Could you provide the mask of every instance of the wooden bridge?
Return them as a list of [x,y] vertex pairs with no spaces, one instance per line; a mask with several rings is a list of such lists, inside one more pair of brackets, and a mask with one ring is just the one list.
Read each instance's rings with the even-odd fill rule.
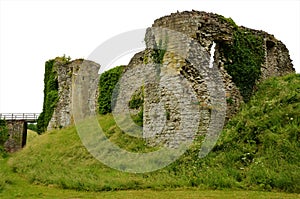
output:
[[21,149],[26,145],[27,135],[27,124],[29,123],[33,123],[37,122],[37,120],[40,114],[38,113],[0,113],[0,119],[6,121],[7,126],[9,134],[9,139],[5,142],[4,147],[8,152],[13,152],[17,151]]
[[21,120],[32,123],[36,122],[40,114],[38,113],[0,113],[0,119],[3,120]]

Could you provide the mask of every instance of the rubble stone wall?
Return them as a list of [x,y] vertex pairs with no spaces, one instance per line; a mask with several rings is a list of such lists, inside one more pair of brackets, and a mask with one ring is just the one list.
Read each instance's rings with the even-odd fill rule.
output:
[[21,149],[25,146],[27,137],[27,122],[23,120],[7,120],[6,122],[9,134],[9,136],[8,140],[4,143],[4,147],[6,151],[12,153],[17,151]]
[[[74,123],[73,116],[72,107],[73,105],[72,100],[73,96],[72,94],[73,90],[72,89],[79,70],[83,70],[90,71],[91,75],[96,71],[91,70],[95,67],[99,68],[100,66],[94,62],[86,60],[81,59],[77,59],[67,64],[55,64],[57,73],[58,87],[58,91],[59,99],[54,110],[54,112],[47,129],[48,130],[56,129],[68,126]],[[85,103],[94,104],[97,99],[97,95],[94,100],[90,100]],[[86,77],[79,77],[84,79],[85,78],[88,80],[88,74]],[[90,84],[95,84],[95,82],[91,80]],[[85,91],[87,96],[89,91]],[[95,107],[93,104],[91,107]]]
[[[265,54],[264,61],[261,66],[261,74],[257,82],[273,76],[281,76],[295,71],[291,62],[288,51],[284,44],[273,36],[265,32],[237,26],[231,19],[227,19],[220,15],[203,12],[194,11],[190,12],[179,12],[157,19],[152,26],[147,32],[145,38],[147,47],[145,51],[136,54],[130,63],[129,68],[142,64],[148,64],[150,67],[155,61],[152,56],[155,48],[162,48],[165,44],[166,52],[163,57],[162,65],[159,72],[159,79],[164,86],[160,87],[154,84],[145,85],[144,124],[144,136],[148,139],[149,143],[154,145],[158,145],[162,144],[171,147],[175,147],[177,142],[191,136],[189,132],[174,135],[176,129],[180,129],[181,122],[182,116],[178,107],[178,97],[167,90],[175,91],[174,84],[170,79],[176,80],[182,76],[188,80],[191,86],[196,93],[200,109],[198,113],[201,116],[197,135],[205,135],[211,121],[211,112],[213,108],[211,102],[211,94],[208,87],[212,87],[211,82],[205,80],[208,75],[204,68],[199,69],[200,65],[208,67],[207,61],[207,56],[198,56],[200,51],[210,53],[213,42],[216,43],[214,54],[214,67],[218,68],[218,72],[221,77],[226,101],[226,121],[238,112],[243,99],[239,90],[232,78],[224,68],[226,59],[223,54],[219,44],[224,43],[231,45],[234,41],[234,35],[237,28],[245,32],[245,34],[250,33],[263,38],[263,47]],[[168,120],[162,120],[154,119],[153,112],[153,107],[159,107],[162,101],[168,113]],[[188,57],[183,57],[173,52],[179,52],[185,50],[184,54]],[[197,45],[192,45],[196,40],[203,48],[197,50]],[[172,31],[182,33],[180,34],[173,34],[168,31],[163,31],[164,28]],[[172,68],[173,74],[164,73],[163,71],[170,71]],[[157,30],[154,28],[163,28],[162,30]],[[165,109],[162,113],[167,114]],[[152,138],[147,138],[151,134]],[[192,60],[194,65],[189,62]],[[159,130],[156,133],[154,129]]]

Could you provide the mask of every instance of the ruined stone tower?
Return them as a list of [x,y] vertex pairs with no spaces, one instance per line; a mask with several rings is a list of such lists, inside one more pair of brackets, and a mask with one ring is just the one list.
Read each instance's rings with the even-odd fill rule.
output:
[[[157,19],[152,26],[147,32],[145,38],[147,47],[145,51],[139,53],[134,56],[128,67],[132,68],[145,64],[151,65],[157,61],[154,53],[161,52],[161,47],[165,51],[161,57],[161,64],[158,77],[165,86],[159,88],[157,85],[149,84],[145,86],[144,113],[144,135],[150,144],[157,145],[163,144],[172,147],[176,146],[181,141],[187,139],[192,136],[190,132],[176,133],[175,129],[180,129],[180,119],[184,118],[176,104],[180,101],[178,97],[174,97],[176,89],[173,82],[165,79],[166,77],[174,80],[177,78],[183,77],[187,79],[196,94],[200,110],[198,114],[201,116],[197,135],[205,135],[211,122],[211,114],[214,109],[212,102],[210,89],[213,82],[205,81],[205,78],[213,78],[205,68],[199,68],[200,65],[208,67],[208,59],[198,54],[201,51],[214,52],[213,58],[214,67],[218,68],[222,80],[226,103],[226,121],[234,115],[239,109],[240,105],[244,100],[248,100],[252,93],[256,88],[256,84],[260,81],[273,76],[282,76],[295,71],[291,62],[288,51],[284,44],[273,36],[263,31],[259,31],[243,27],[239,27],[230,19],[224,18],[223,16],[211,13],[193,11],[187,12],[176,13]],[[153,119],[153,107],[157,107],[162,101],[164,105],[168,119]],[[244,71],[251,67],[255,68],[247,74],[239,73],[242,66]],[[186,58],[175,52],[179,52],[186,48]],[[163,69],[174,70],[171,75],[163,72]],[[255,74],[258,76],[250,82],[244,83]],[[192,118],[187,124],[186,128],[191,127],[193,122]],[[215,42],[214,51],[210,50]],[[246,55],[242,54],[243,51],[248,51]],[[238,76],[245,76],[244,79],[238,78]],[[194,117],[189,111],[190,118]],[[172,89],[173,93],[167,92]],[[194,43],[200,44],[200,47]],[[243,47],[247,49],[238,49]]]

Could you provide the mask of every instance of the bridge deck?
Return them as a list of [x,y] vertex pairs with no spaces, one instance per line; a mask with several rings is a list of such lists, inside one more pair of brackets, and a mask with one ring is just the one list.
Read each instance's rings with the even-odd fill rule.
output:
[[40,114],[38,113],[0,113],[0,119],[5,120],[23,120],[29,122],[36,122]]

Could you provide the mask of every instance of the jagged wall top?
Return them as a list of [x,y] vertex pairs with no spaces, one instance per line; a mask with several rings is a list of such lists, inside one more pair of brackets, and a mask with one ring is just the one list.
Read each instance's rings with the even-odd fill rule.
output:
[[177,12],[160,18],[155,20],[152,27],[159,27],[166,28],[184,33],[194,39],[198,40],[202,46],[209,50],[213,42],[224,42],[231,43],[233,42],[235,30],[238,28],[244,31],[263,37],[264,41],[265,57],[265,61],[261,68],[261,81],[272,76],[281,76],[296,71],[293,67],[292,60],[290,59],[289,52],[285,45],[281,41],[276,39],[273,35],[261,30],[255,30],[241,26],[237,26],[231,18],[226,18],[221,15],[199,11],[192,10],[192,11]]
[[[197,52],[202,49],[196,49],[193,44],[196,40],[204,48],[204,51],[210,52],[214,42],[215,43],[214,60],[214,67],[218,67],[223,80],[226,97],[227,107],[226,118],[229,119],[239,110],[240,105],[243,100],[248,100],[255,89],[255,85],[260,81],[273,76],[281,76],[295,71],[291,62],[288,51],[284,44],[273,36],[263,31],[246,28],[237,26],[232,19],[221,16],[216,14],[196,11],[186,11],[174,13],[160,18],[155,21],[151,28],[147,30],[145,38],[147,49],[142,53],[136,54],[129,64],[129,68],[133,68],[135,64],[141,64],[142,60],[147,64],[157,63],[162,64],[161,68],[174,68],[190,82],[197,95],[201,111],[200,115],[202,116],[198,131],[199,136],[206,134],[210,122],[211,104],[211,96],[209,95],[208,88],[213,86],[203,81],[203,75],[196,72],[199,64],[203,64],[203,57],[198,57]],[[172,147],[176,147],[176,143],[191,135],[174,134],[174,129],[178,129],[180,125],[177,107],[172,105],[177,100],[170,95],[162,95],[165,91],[161,90],[154,86],[150,85],[145,87],[146,92],[144,102],[144,135],[151,134],[155,139],[149,139],[149,144],[163,144]],[[151,119],[152,107],[158,106],[157,98],[161,99],[167,105],[169,118],[167,122]],[[174,54],[170,48],[186,48],[191,53],[188,58],[194,59],[195,66],[191,64],[185,58]],[[146,126],[153,127],[161,127],[162,131],[158,132],[153,132],[153,130],[147,130]],[[174,37],[172,33],[165,30],[156,28],[163,28],[182,33]],[[171,88],[175,86],[171,83],[166,83],[165,88]],[[160,49],[163,43],[167,43],[165,51]],[[159,72],[161,81],[164,79],[164,74]],[[186,36],[192,38],[193,42],[186,38]],[[156,61],[159,56],[159,62]]]
[[[188,11],[173,13],[167,16],[162,17],[154,21],[153,27],[159,27],[171,29],[185,34],[196,40],[209,52],[213,42],[217,43],[215,54],[215,61],[221,72],[224,79],[226,93],[226,97],[229,103],[227,104],[228,108],[227,115],[229,118],[236,113],[242,100],[239,92],[231,77],[224,68],[224,63],[229,61],[222,54],[218,45],[223,43],[230,45],[234,42],[234,35],[237,29],[242,30],[244,34],[252,34],[257,35],[263,38],[264,60],[260,69],[261,71],[260,80],[273,76],[281,76],[295,71],[291,62],[288,50],[284,44],[273,36],[263,31],[237,26],[232,20],[217,14],[196,11]],[[55,109],[47,129],[63,127],[72,123],[72,113],[71,109],[72,101],[72,96],[71,91],[74,74],[81,66],[82,60],[77,60],[57,68],[51,72],[56,72],[55,77],[58,87],[57,91],[59,96]],[[194,78],[193,67],[186,65],[181,68],[187,79],[191,81],[199,96],[204,96],[203,102],[209,103],[209,96],[205,94],[207,90],[205,84],[201,83],[201,77],[198,83],[199,76]],[[144,51],[136,54],[132,59],[127,68],[128,69],[146,62],[145,58],[150,57],[148,49]],[[167,53],[163,59],[172,65],[174,61]],[[95,63],[87,61],[85,63],[91,66],[99,66]],[[147,113],[148,110],[144,110],[144,114]],[[146,34],[145,40],[149,39]]]

